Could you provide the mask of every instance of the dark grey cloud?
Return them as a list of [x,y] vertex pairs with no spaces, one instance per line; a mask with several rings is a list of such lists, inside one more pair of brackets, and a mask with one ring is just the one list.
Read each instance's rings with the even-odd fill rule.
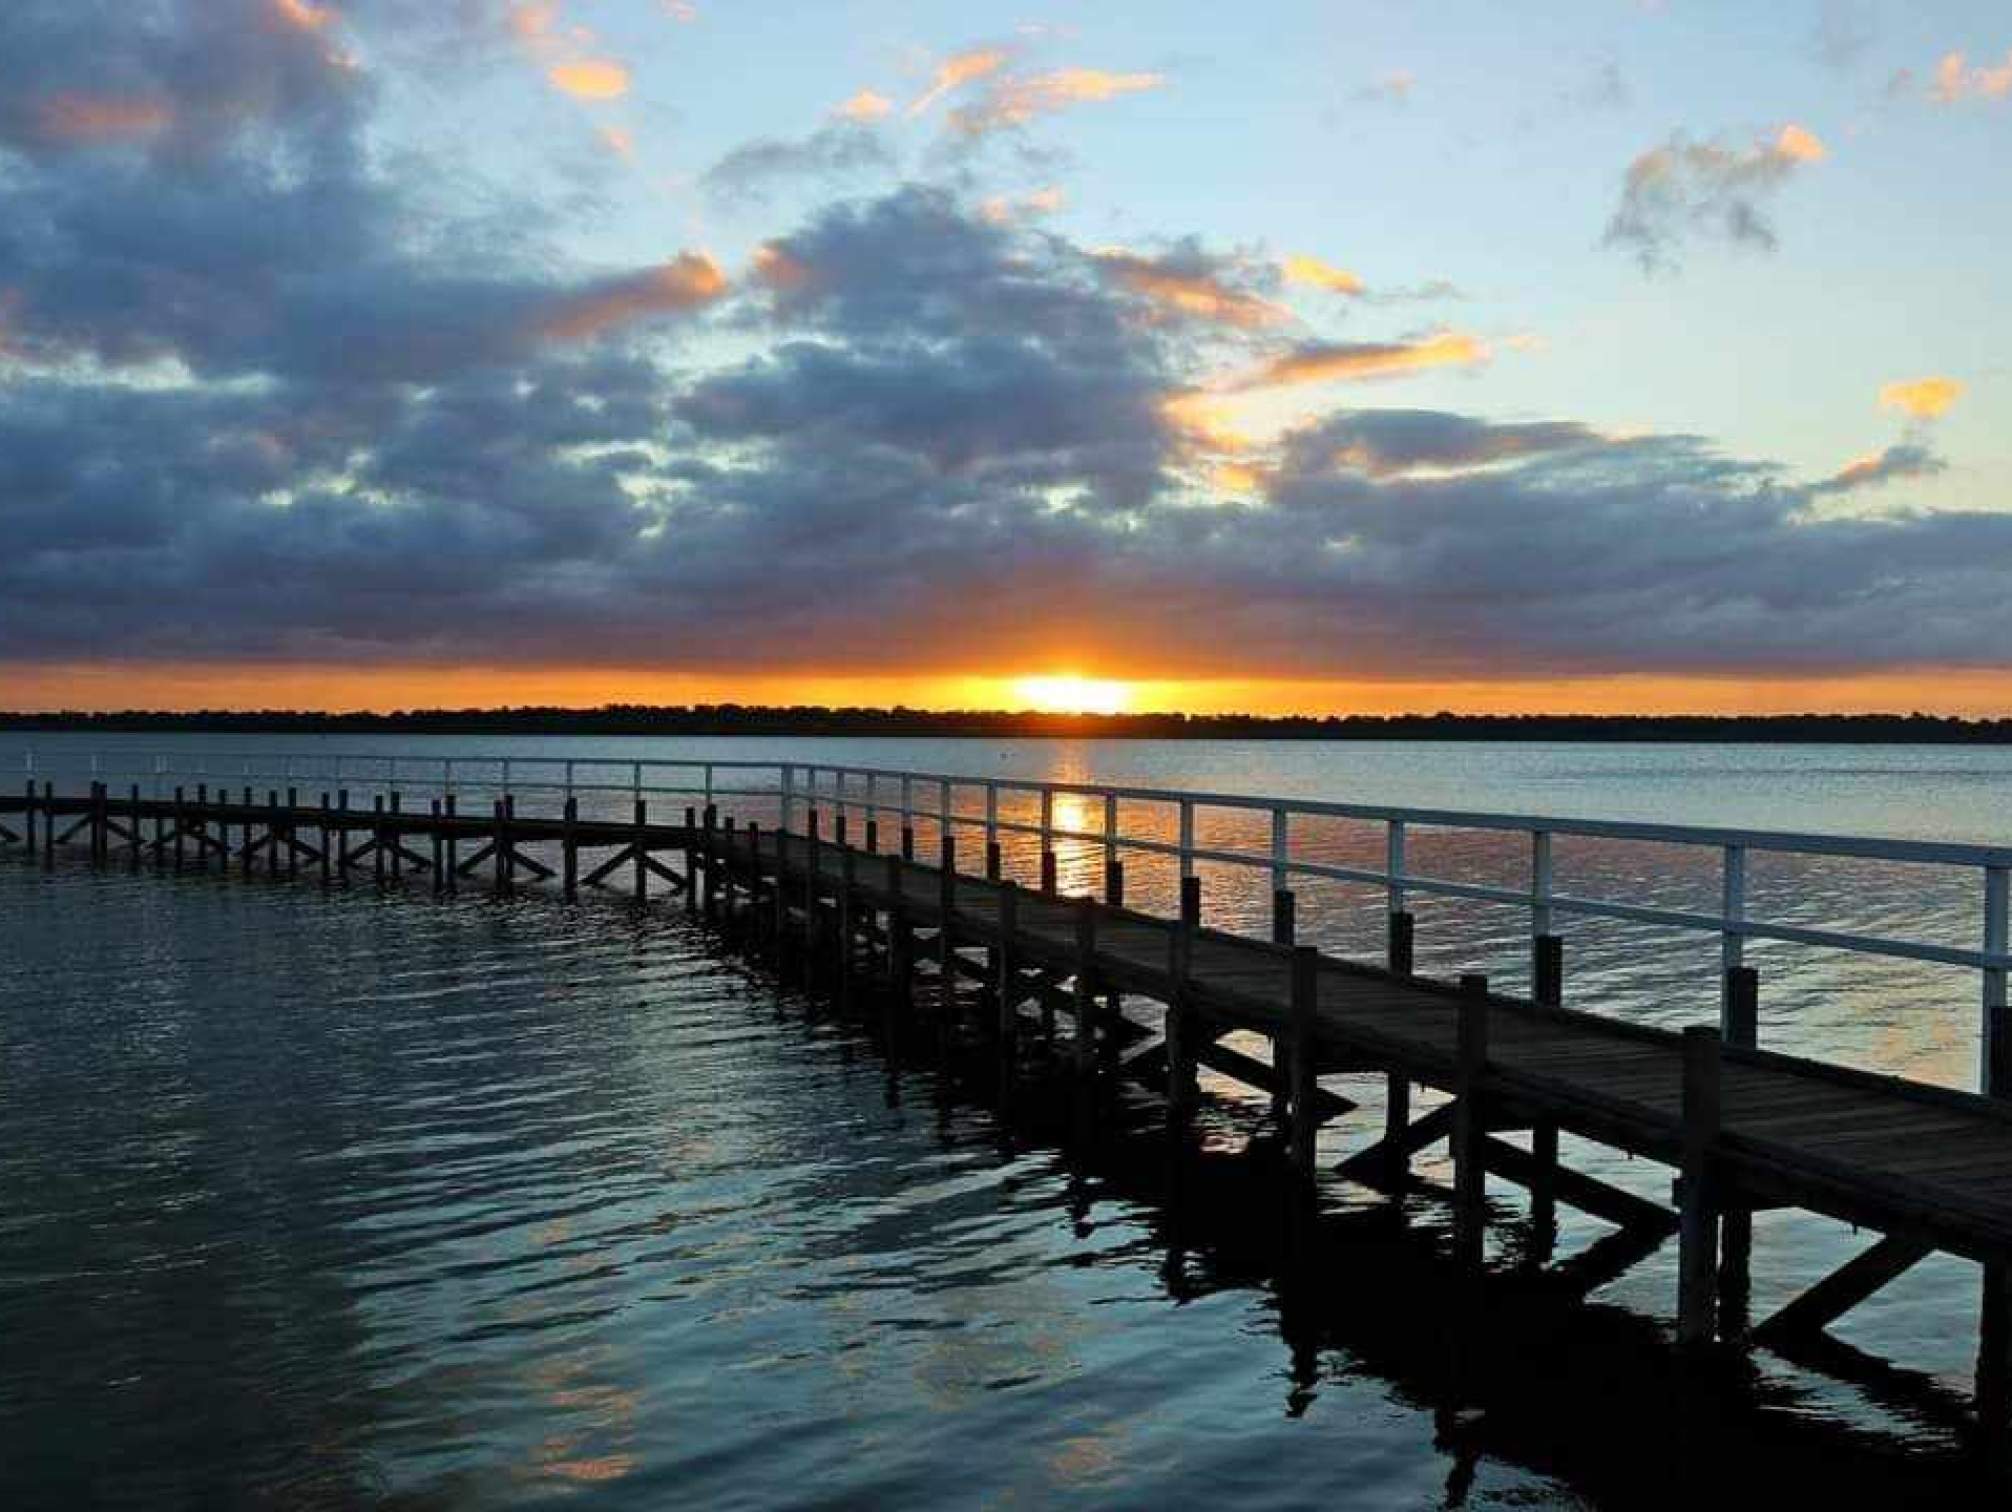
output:
[[852,177],[893,171],[898,164],[881,131],[869,123],[836,120],[801,138],[760,138],[735,147],[703,174],[702,185],[716,199],[726,203],[760,202],[770,196],[779,186],[792,180],[809,179],[827,186]]
[[[1907,511],[1901,486],[1936,465],[1909,441],[1876,460],[1898,508],[1866,521],[1812,510],[1844,476],[1809,485],[1686,437],[1612,438],[1567,418],[1505,423],[1431,409],[1343,410],[1314,419],[1251,462],[1262,488],[1227,504],[1208,495],[1206,444],[1167,420],[1167,400],[1199,391],[1203,357],[1277,366],[1276,333],[1152,317],[1145,275],[1232,286],[1237,263],[1183,243],[1132,270],[1046,230],[989,223],[963,195],[915,186],[822,209],[770,244],[758,276],[735,290],[702,258],[590,273],[494,231],[462,238],[415,181],[369,161],[370,88],[310,34],[238,0],[130,7],[33,1],[0,10],[0,57],[47,56],[29,81],[5,71],[0,213],[0,662],[103,658],[873,666],[1042,664],[1078,648],[1199,672],[1389,674],[1838,667],[1999,660],[2012,637],[2012,516]],[[51,133],[37,93],[106,83],[171,102],[162,120],[112,114],[95,137]],[[1324,367],[1404,358],[1405,345],[1368,341],[1313,349]],[[711,349],[688,333],[717,309],[734,341]],[[87,81],[79,37],[106,44]]]
[[1685,244],[1699,237],[1753,250],[1772,251],[1778,239],[1768,212],[1769,204],[1797,172],[1823,155],[1823,148],[1808,132],[1791,124],[1774,136],[1743,145],[1725,141],[1698,141],[1679,133],[1638,155],[1625,171],[1621,198],[1606,227],[1605,244],[1630,252],[1647,272],[1674,269]]

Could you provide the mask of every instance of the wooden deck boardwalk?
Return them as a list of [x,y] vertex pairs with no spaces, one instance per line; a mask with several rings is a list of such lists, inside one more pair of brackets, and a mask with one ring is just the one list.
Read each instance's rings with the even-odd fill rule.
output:
[[[55,795],[0,796],[0,836],[52,865],[59,843],[82,836],[99,863],[211,865],[338,878],[365,864],[378,877],[423,873],[440,892],[485,869],[498,891],[525,875],[554,879],[566,894],[611,878],[642,897],[656,881],[694,907],[748,922],[759,939],[816,969],[868,975],[941,1030],[992,1044],[1008,1068],[1038,1039],[1088,1081],[1120,1074],[1161,1084],[1176,1119],[1193,1109],[1202,1065],[1270,1092],[1290,1170],[1313,1183],[1319,1128],[1358,1109],[1320,1078],[1343,1073],[1387,1078],[1383,1125],[1338,1170],[1383,1186],[1406,1180],[1413,1155],[1446,1140],[1455,1164],[1455,1248],[1466,1261],[1482,1257],[1487,1176],[1527,1187],[1534,1205],[1571,1204],[1645,1239],[1635,1254],[1679,1235],[1678,1340],[1693,1347],[1816,1331],[1934,1250],[1983,1263],[1980,1409],[1998,1425],[2012,1395],[2012,1103],[1728,1043],[1711,1027],[1677,1033],[1491,992],[1479,976],[1451,983],[1201,927],[1198,880],[1185,878],[1179,918],[1055,892],[1052,854],[1040,888],[1002,880],[996,843],[978,874],[962,870],[950,839],[930,866],[914,858],[912,830],[893,854],[819,833],[814,808],[802,833],[718,821],[710,806],[674,824],[650,823],[640,800],[630,821],[522,815],[508,798],[473,816],[437,799],[423,813],[379,800],[369,810],[281,797]],[[1744,1320],[1751,1213],[1790,1205],[1831,1216],[1876,1232],[1866,1251],[1753,1329]],[[1675,1174],[1668,1205],[1608,1184],[1559,1161],[1558,1136],[1568,1132],[1669,1166]],[[1239,1031],[1271,1041],[1268,1060],[1220,1042]],[[1412,1117],[1415,1086],[1451,1093],[1451,1101]]]

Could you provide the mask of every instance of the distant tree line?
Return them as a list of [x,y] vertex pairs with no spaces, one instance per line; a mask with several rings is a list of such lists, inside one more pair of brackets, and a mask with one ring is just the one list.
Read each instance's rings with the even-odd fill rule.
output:
[[741,705],[728,703],[673,706],[614,704],[591,708],[537,706],[337,712],[266,710],[0,712],[0,728],[27,730],[671,736],[882,736],[1005,738],[1235,739],[1858,743],[2012,743],[2012,718],[1971,719],[1915,713],[1743,715],[1355,714],[1325,716],[1167,713],[1063,714],[1034,711],[940,711],[894,708]]

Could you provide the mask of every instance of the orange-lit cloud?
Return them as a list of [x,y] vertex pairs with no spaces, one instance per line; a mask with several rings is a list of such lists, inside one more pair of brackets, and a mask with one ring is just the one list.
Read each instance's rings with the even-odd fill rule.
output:
[[1051,114],[1078,103],[1100,102],[1162,86],[1165,76],[1155,73],[1116,73],[1099,69],[1069,68],[1031,76],[1001,79],[978,103],[957,109],[951,118],[957,130],[967,135],[979,135],[1004,127],[1022,125],[1040,115]]
[[1353,272],[1339,268],[1311,255],[1295,254],[1286,257],[1280,265],[1287,281],[1347,295],[1360,295],[1365,287],[1361,278]]
[[1227,386],[1233,390],[1395,377],[1442,367],[1471,367],[1487,362],[1491,349],[1478,338],[1462,332],[1442,331],[1412,342],[1315,343],[1299,347],[1231,381]]
[[635,143],[633,133],[625,128],[617,126],[607,126],[600,129],[597,135],[602,144],[613,154],[625,160],[633,160],[635,152]]
[[890,114],[894,108],[892,100],[870,88],[863,88],[834,109],[834,114],[845,119],[861,122],[869,122],[883,118]]
[[1235,454],[1246,452],[1256,446],[1255,438],[1244,428],[1234,404],[1217,394],[1204,390],[1181,390],[1168,395],[1159,402],[1161,415],[1189,449]]
[[1244,329],[1254,329],[1285,323],[1292,318],[1288,312],[1269,301],[1226,285],[1217,275],[1113,249],[1097,254],[1097,261],[1107,274],[1127,289],[1148,299],[1168,316],[1194,319]]
[[1828,156],[1826,147],[1815,134],[1799,124],[1789,123],[1782,127],[1775,141],[1774,150],[1783,157],[1797,162],[1816,162],[1824,160]]
[[989,196],[979,206],[981,217],[994,224],[1007,224],[1018,219],[1054,213],[1064,207],[1066,196],[1058,186],[1047,186],[1016,197],[1001,195]]
[[625,65],[610,59],[583,59],[556,64],[548,69],[547,76],[555,88],[577,99],[599,101],[618,98],[626,94],[630,87],[630,72]]
[[1965,385],[1960,381],[1949,377],[1936,376],[1919,379],[1886,383],[1879,391],[1880,406],[1900,411],[1917,420],[1932,420],[1946,414],[1963,394]]
[[159,133],[173,122],[173,113],[165,103],[149,99],[90,95],[63,91],[42,101],[39,114],[42,133],[51,140],[77,144],[101,144],[143,139]]
[[951,55],[937,66],[930,87],[909,106],[907,114],[912,117],[923,113],[939,99],[950,92],[995,73],[1009,61],[1009,54],[1002,48],[978,48]]
[[531,42],[549,35],[556,24],[559,13],[558,0],[524,0],[511,8],[508,18],[511,29],[522,41]]
[[727,278],[708,255],[685,252],[661,266],[609,282],[570,297],[540,323],[541,334],[554,341],[575,342],[590,339],[614,327],[654,315],[685,312],[702,306],[723,296],[729,288]]
[[809,279],[809,270],[803,263],[772,243],[765,243],[755,249],[752,258],[753,271],[756,278],[765,285],[775,290],[788,290],[800,287]]
[[1970,98],[2004,98],[2012,95],[2012,49],[2008,49],[2004,63],[1997,65],[1968,66],[1964,52],[1952,51],[1939,60],[1929,96],[1938,103],[1951,104]]
[[272,0],[273,11],[280,19],[304,31],[314,32],[324,29],[337,18],[333,5],[312,3],[308,0]]

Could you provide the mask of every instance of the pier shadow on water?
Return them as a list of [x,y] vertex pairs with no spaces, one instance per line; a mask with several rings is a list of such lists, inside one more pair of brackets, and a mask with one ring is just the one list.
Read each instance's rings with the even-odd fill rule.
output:
[[1830,1364],[1859,1372],[1863,1411],[1738,1354],[1683,1360],[1659,1318],[1571,1294],[1517,1263],[1528,1237],[1505,1207],[1496,1259],[1479,1280],[1451,1264],[1448,1211],[1429,1183],[1389,1200],[1293,1200],[1258,1108],[1215,1100],[1175,1134],[1156,1095],[1117,1084],[1085,1097],[1038,1054],[1002,1089],[995,1061],[851,985],[785,983],[723,931],[659,907],[291,888],[245,879],[36,871],[0,864],[0,1499],[10,1506],[177,1506],[800,1505],[1666,1506],[1983,1504],[2001,1495],[1936,1383],[1833,1347]]

